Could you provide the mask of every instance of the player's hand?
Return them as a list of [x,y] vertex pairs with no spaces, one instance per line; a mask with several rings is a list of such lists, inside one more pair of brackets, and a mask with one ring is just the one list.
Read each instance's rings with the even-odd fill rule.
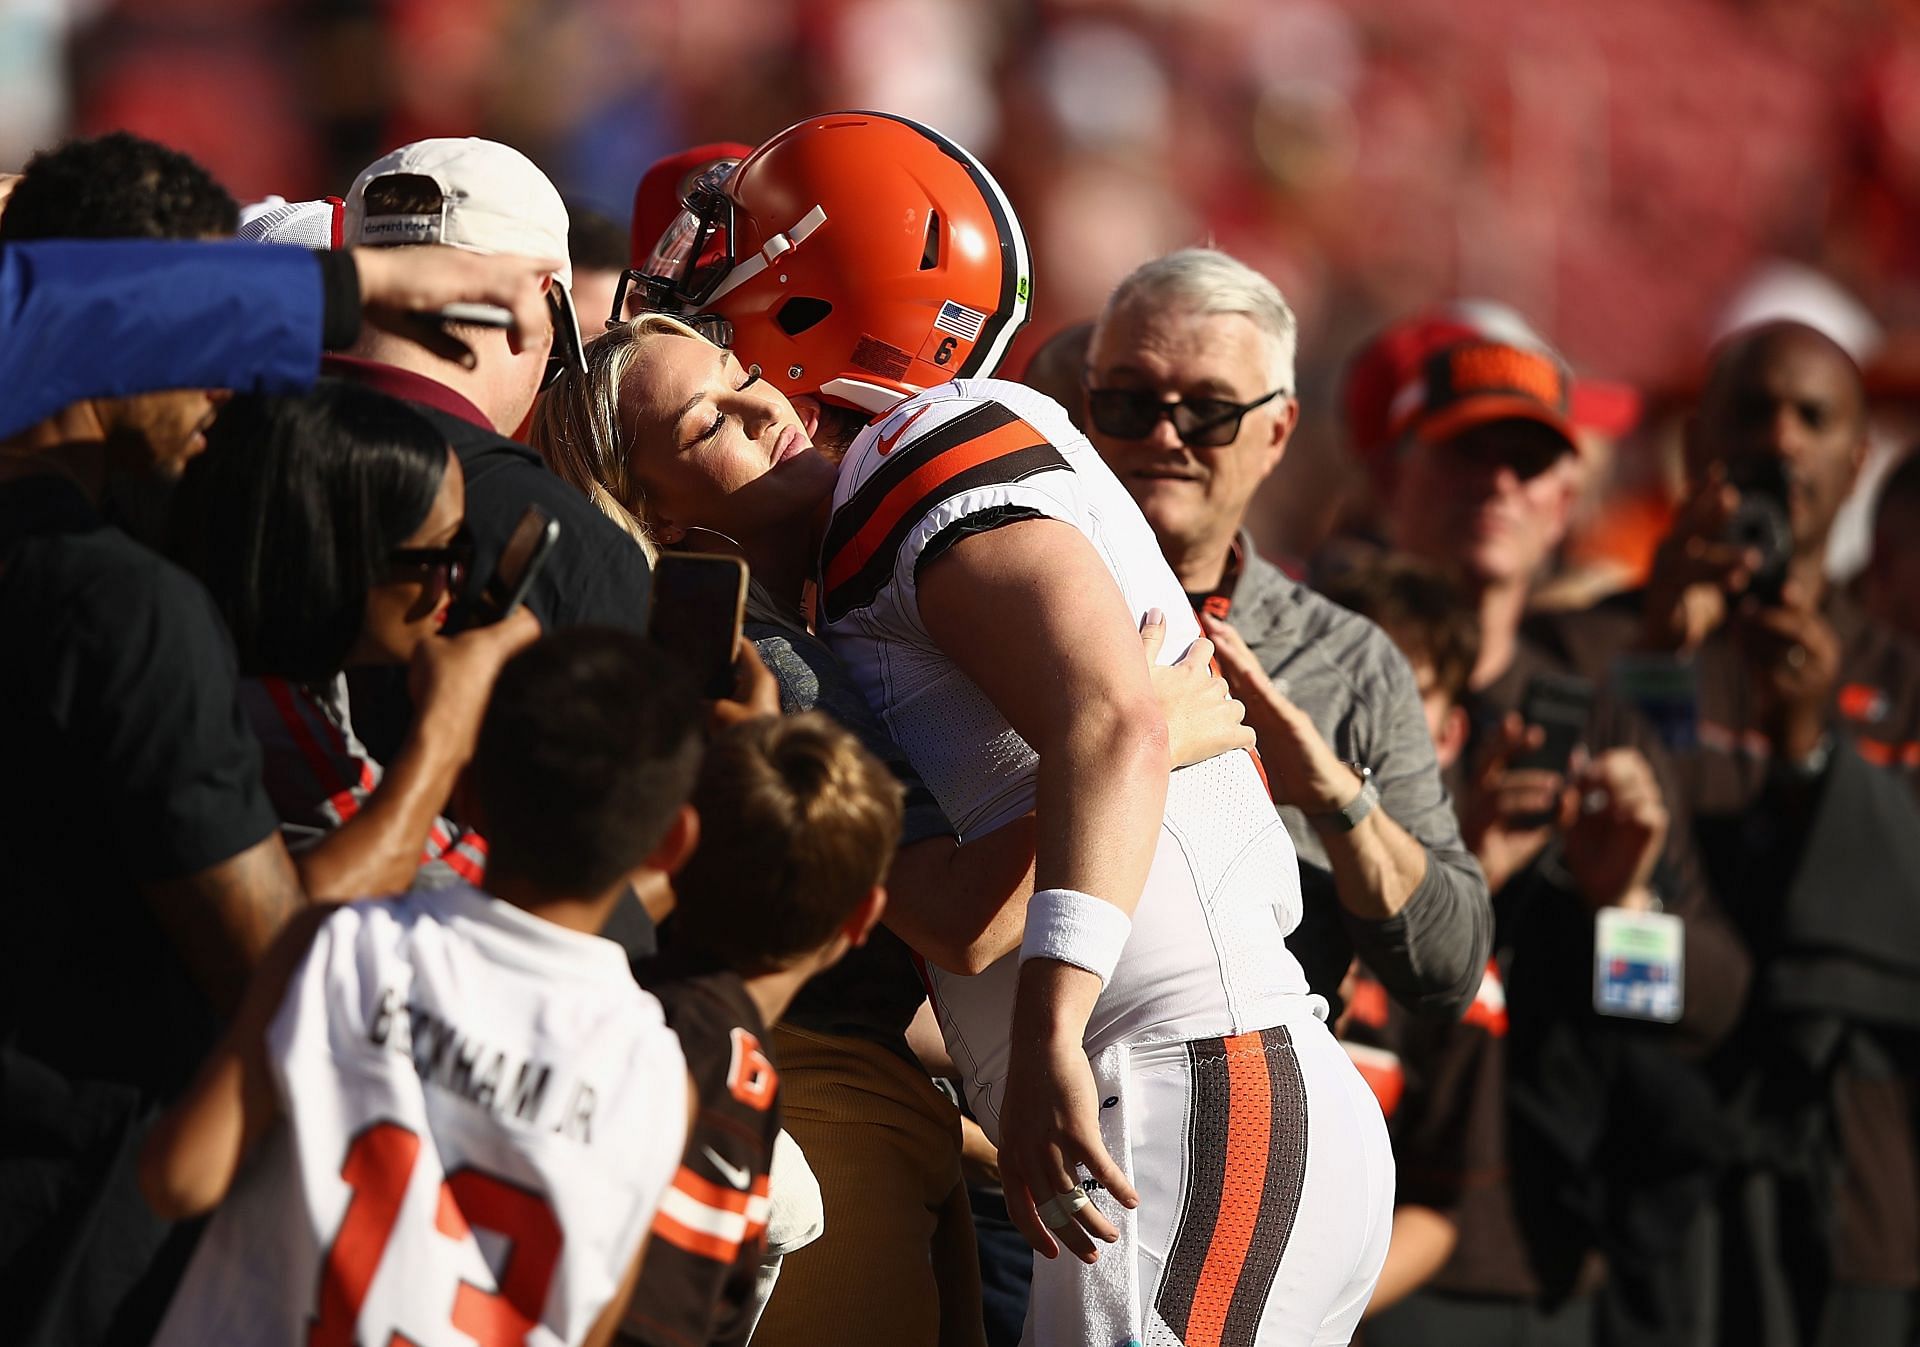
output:
[[1754,549],[1726,541],[1725,530],[1739,503],[1739,491],[1727,483],[1723,464],[1711,466],[1707,480],[1679,508],[1670,532],[1656,552],[1644,595],[1642,647],[1675,654],[1692,652],[1726,619],[1729,596],[1744,592],[1762,559]]
[[1551,823],[1560,813],[1566,782],[1560,773],[1528,769],[1514,770],[1509,765],[1513,756],[1544,743],[1544,729],[1526,725],[1518,713],[1509,713],[1468,778],[1461,799],[1462,837],[1484,870],[1490,892],[1496,893],[1541,852],[1551,835]]
[[540,637],[540,621],[523,606],[501,622],[472,629],[451,637],[433,636],[420,644],[409,667],[408,684],[416,712],[411,735],[460,766],[471,760],[476,745],[479,728],[495,681],[505,661]]
[[0,173],[0,214],[4,214],[5,207],[8,199],[16,188],[23,175],[15,173]]
[[1563,804],[1564,863],[1582,897],[1595,908],[1625,904],[1634,895],[1644,892],[1665,843],[1670,818],[1657,778],[1644,754],[1633,748],[1616,748],[1605,751],[1573,772]]
[[1225,753],[1254,747],[1255,733],[1245,723],[1244,706],[1230,696],[1228,685],[1212,668],[1214,646],[1205,639],[1195,641],[1177,662],[1167,666],[1156,663],[1166,637],[1166,621],[1161,609],[1152,609],[1142,621],[1141,634],[1153,688],[1169,728],[1171,767],[1178,768],[1202,762]]
[[1255,654],[1233,626],[1210,614],[1201,615],[1201,625],[1215,645],[1217,663],[1231,692],[1245,704],[1248,724],[1253,728],[1275,804],[1297,807],[1310,816],[1334,813],[1355,799],[1357,791],[1355,773],[1328,745],[1309,716],[1275,687]]
[[743,637],[739,642],[735,659],[736,685],[732,697],[707,703],[710,734],[746,721],[780,716],[782,711],[778,682],[759,655],[754,642]]
[[507,336],[515,353],[551,337],[551,320],[544,297],[548,278],[565,263],[558,260],[476,254],[442,244],[402,248],[358,247],[351,250],[360,279],[363,315],[367,322],[424,344],[440,355],[471,367],[472,351],[426,316],[453,303],[486,303],[506,308],[515,318]]
[[1115,1242],[1119,1233],[1091,1202],[1060,1227],[1051,1230],[1041,1219],[1038,1207],[1079,1187],[1082,1167],[1126,1207],[1139,1202],[1131,1183],[1107,1153],[1099,1132],[1100,1099],[1081,1040],[1087,1015],[1100,990],[1099,979],[1086,971],[1048,959],[1035,958],[1022,965],[1014,1009],[1011,1058],[1001,1114],[1000,1168],[1009,1216],[1035,1250],[1049,1259],[1057,1256],[1062,1246],[1087,1264],[1098,1260],[1095,1240]]

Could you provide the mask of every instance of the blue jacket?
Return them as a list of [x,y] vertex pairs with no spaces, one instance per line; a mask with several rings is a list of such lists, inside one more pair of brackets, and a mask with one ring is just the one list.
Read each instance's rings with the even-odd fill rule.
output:
[[244,243],[41,241],[0,245],[0,439],[12,436],[79,400],[175,388],[203,388],[270,393],[296,391],[310,386],[318,375],[323,326],[323,285],[317,260],[304,249]]

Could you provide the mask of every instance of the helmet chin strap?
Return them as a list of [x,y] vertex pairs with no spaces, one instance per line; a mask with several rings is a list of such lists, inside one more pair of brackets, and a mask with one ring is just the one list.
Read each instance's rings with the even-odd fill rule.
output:
[[816,205],[785,232],[776,234],[768,240],[759,252],[736,265],[709,296],[702,303],[702,307],[710,306],[737,287],[760,274],[775,260],[798,245],[825,223],[827,216],[822,206]]
[[923,390],[904,392],[897,388],[880,385],[861,380],[842,377],[827,381],[818,390],[818,396],[834,399],[855,406],[876,416],[886,413],[901,402]]

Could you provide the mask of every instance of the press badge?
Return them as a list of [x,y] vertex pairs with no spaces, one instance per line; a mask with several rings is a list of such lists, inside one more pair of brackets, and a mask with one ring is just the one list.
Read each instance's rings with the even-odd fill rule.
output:
[[1683,1006],[1684,926],[1678,917],[1665,913],[1632,911],[1611,907],[1600,910],[1595,920],[1594,1006],[1602,1014],[1672,1023],[1680,1018]]

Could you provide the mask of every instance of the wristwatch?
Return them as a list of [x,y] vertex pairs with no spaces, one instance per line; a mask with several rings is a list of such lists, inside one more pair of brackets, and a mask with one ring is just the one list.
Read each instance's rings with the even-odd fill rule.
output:
[[1352,799],[1336,810],[1312,815],[1311,819],[1339,832],[1351,832],[1376,808],[1380,798],[1372,768],[1362,763],[1354,762],[1348,764],[1360,781],[1360,789]]

